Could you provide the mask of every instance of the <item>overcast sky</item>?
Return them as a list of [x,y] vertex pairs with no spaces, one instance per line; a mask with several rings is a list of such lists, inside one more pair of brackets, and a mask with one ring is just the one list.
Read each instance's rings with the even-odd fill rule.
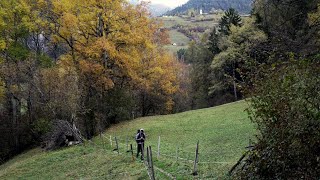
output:
[[154,4],[162,4],[170,7],[173,8],[183,4],[187,2],[189,0],[148,0],[150,1]]

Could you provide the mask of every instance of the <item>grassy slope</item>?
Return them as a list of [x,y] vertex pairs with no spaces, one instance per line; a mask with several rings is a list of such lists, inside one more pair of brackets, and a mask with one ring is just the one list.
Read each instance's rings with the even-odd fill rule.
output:
[[[168,50],[174,54],[176,54],[177,51],[181,49],[187,49],[188,47],[189,42],[190,42],[189,38],[185,36],[185,35],[181,33],[176,30],[170,30],[169,33],[171,44],[170,44],[165,46],[164,48]],[[176,46],[172,45],[174,43],[178,44]],[[181,45],[182,43],[183,45],[183,46]]]
[[[151,145],[155,152],[158,139],[161,135],[161,153],[163,154],[157,161],[154,157],[156,166],[175,176],[179,179],[192,179],[192,162],[187,161],[180,159],[177,162],[176,159],[168,156],[175,156],[177,147],[179,147],[179,157],[191,160],[194,158],[194,153],[196,142],[200,141],[199,149],[200,157],[200,161],[199,168],[200,178],[210,178],[223,177],[227,171],[240,156],[244,152],[244,148],[248,143],[248,138],[254,133],[254,129],[243,110],[248,106],[244,101],[238,102],[217,107],[186,112],[173,115],[159,116],[141,118],[131,121],[121,123],[107,130],[103,138],[97,137],[94,141],[97,145],[88,144],[84,146],[73,147],[53,152],[42,152],[38,149],[32,150],[24,154],[17,157],[0,167],[0,179],[15,179],[19,178],[34,179],[61,179],[65,178],[74,179],[84,178],[111,179],[147,179],[147,174],[141,162],[137,161],[132,161],[130,155],[126,153],[126,148],[125,144],[128,136],[129,143],[135,144],[133,138],[138,128],[144,128],[147,135],[146,145]],[[109,139],[110,135],[118,138],[121,144],[119,149],[122,154],[118,155],[110,150],[112,149]],[[156,170],[156,175],[158,179],[167,179],[165,175]]]
[[88,179],[128,179],[125,177],[129,177],[132,179],[136,179],[140,178],[144,179],[148,177],[143,165],[138,162],[132,162],[131,159],[126,156],[120,156],[107,150],[91,145],[87,145],[86,147],[80,146],[47,153],[42,151],[39,149],[35,149],[17,157],[0,167],[0,179],[75,179],[81,179],[79,178]]
[[[211,28],[217,24],[218,20],[220,17],[220,15],[207,15],[205,19],[212,19],[212,21],[205,21],[193,22],[186,18],[187,17],[184,18],[176,16],[164,17],[159,17],[158,20],[159,20],[163,23],[163,27],[167,28],[171,28],[176,25],[179,25],[191,27],[202,27]],[[176,52],[181,49],[187,49],[190,41],[190,39],[183,34],[179,32],[176,30],[170,30],[169,33],[171,42],[173,43],[177,43],[179,45],[183,42],[184,46],[178,46],[168,45],[164,48],[176,55]]]

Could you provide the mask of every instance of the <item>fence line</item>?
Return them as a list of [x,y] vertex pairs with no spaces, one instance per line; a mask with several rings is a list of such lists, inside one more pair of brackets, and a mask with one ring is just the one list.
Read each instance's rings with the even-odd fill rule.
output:
[[[196,154],[184,150],[183,147],[186,146],[190,149],[191,145],[184,145],[186,144],[176,146],[176,152],[174,148],[170,148],[163,146],[166,148],[160,147],[160,135],[158,138],[158,143],[150,143],[157,147],[156,151],[150,151],[150,153],[156,154],[159,162],[161,156],[162,156],[175,161],[182,161],[185,163],[193,163],[194,168],[192,174],[195,176],[200,177],[202,173],[201,173],[203,165],[208,165],[208,167],[204,166],[206,168],[210,167],[209,164],[228,165],[234,164],[237,162],[214,161],[200,161],[201,157],[207,157],[213,155],[217,155],[217,153],[203,152],[207,148],[203,148],[201,151],[198,147],[198,141],[197,146],[197,150]],[[106,135],[102,135],[102,146],[104,150],[106,148],[103,139],[109,139],[107,136],[110,136],[110,142],[111,149],[117,150],[119,154],[123,155],[122,151],[125,152],[131,152],[132,159],[134,160],[133,151],[132,146],[130,151],[128,149],[129,145],[136,144],[134,140],[134,136],[118,136]],[[165,175],[171,179],[175,179],[175,177],[169,173],[159,167],[153,166],[157,171]],[[146,169],[149,177],[152,180],[154,180],[154,176],[153,167],[151,171],[147,164],[147,167],[143,168]],[[95,142],[89,141],[89,142],[94,144],[96,146]],[[161,142],[162,145],[168,143]],[[163,153],[162,152],[169,152],[169,154]],[[188,158],[196,158],[193,160]],[[146,163],[144,160],[144,164],[146,167]],[[199,151],[200,152],[200,159],[199,157]],[[200,167],[199,171],[197,166]],[[170,153],[172,150],[172,156]],[[183,155],[185,157],[179,157]],[[249,140],[249,145],[251,144]],[[160,149],[162,150],[160,154]],[[237,163],[242,163],[241,161]],[[116,146],[116,149],[113,147]],[[187,155],[187,158],[183,158],[186,157]]]
[[[199,160],[198,164],[235,164],[236,162],[219,161],[203,161]],[[176,155],[169,155],[165,153],[160,153],[159,157],[164,156],[169,157],[175,159],[176,161],[177,157],[177,153],[174,154]],[[180,160],[182,160],[192,163],[194,163],[194,160],[181,157],[178,156],[179,161]],[[195,154],[187,151],[185,151],[179,147],[179,155],[180,154],[181,154],[180,152],[185,152],[189,154],[194,154],[191,156],[195,156],[193,155]],[[118,138],[117,136],[118,142],[119,145],[123,145],[124,147],[128,146],[125,144],[120,142]],[[208,155],[206,154],[204,155],[200,153],[200,157],[201,155],[202,157]],[[153,151],[153,153],[158,154],[158,152]],[[108,138],[103,135],[101,135],[105,138]],[[207,153],[210,154],[215,154],[213,153]]]
[[[112,177],[121,174],[119,175],[126,174],[127,175],[131,173],[125,172],[122,173],[119,173],[115,174],[107,175],[107,177],[111,177],[112,175]],[[88,140],[88,142],[96,147],[99,147],[96,143],[90,140]],[[145,169],[147,170],[147,173],[150,178],[150,180],[152,180],[148,170],[148,168],[146,169],[146,167],[138,171],[140,172],[144,169]],[[121,154],[119,155],[123,155],[123,153],[121,153],[118,149],[118,155]],[[106,138],[103,134],[102,136],[105,138]],[[101,148],[104,149],[104,148],[105,147]],[[112,145],[111,148],[112,150]]]

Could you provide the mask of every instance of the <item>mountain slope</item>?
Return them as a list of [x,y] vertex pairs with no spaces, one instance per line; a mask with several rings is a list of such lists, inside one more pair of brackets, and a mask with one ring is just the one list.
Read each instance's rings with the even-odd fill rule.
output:
[[[152,16],[155,17],[160,16],[171,10],[171,9],[173,9],[168,6],[161,4],[149,3],[147,7]],[[138,0],[129,0],[128,2],[131,4],[136,5],[140,3],[140,1]]]
[[207,13],[214,9],[215,10],[219,9],[226,10],[229,8],[233,8],[237,10],[238,12],[242,14],[246,14],[250,12],[251,10],[251,5],[253,0],[189,0],[187,3],[172,10],[167,13],[169,15],[175,15],[175,14],[187,12],[189,8],[190,9],[193,8],[197,10],[202,9],[204,13]]
[[[191,173],[193,168],[194,152],[197,141],[199,140],[199,179],[222,179],[242,154],[248,144],[249,139],[255,132],[253,127],[244,110],[248,105],[243,101],[234,103],[228,104],[216,107],[163,116],[157,116],[142,118],[118,124],[107,130],[103,136],[94,138],[93,143],[88,143],[84,146],[71,147],[56,151],[50,152],[44,152],[39,149],[34,149],[11,160],[0,167],[0,179],[93,179],[148,179],[147,171],[140,160],[132,160],[131,154],[126,152],[127,150],[126,142],[134,145],[134,152],[136,152],[134,137],[136,130],[140,128],[144,128],[147,136],[146,146],[152,146],[155,166],[170,174],[178,179],[193,179]],[[119,143],[119,147],[120,155],[112,151],[115,147],[115,141],[110,142],[110,137],[114,140],[115,135]],[[155,171],[156,179],[169,179],[165,174],[156,169]],[[161,136],[161,151],[159,159],[156,158],[157,145],[159,136]],[[176,158],[177,153],[179,158]]]
[[152,4],[148,5],[148,8],[150,12],[153,17],[160,16],[164,14],[170,10],[171,10],[171,8],[167,6],[160,4]]

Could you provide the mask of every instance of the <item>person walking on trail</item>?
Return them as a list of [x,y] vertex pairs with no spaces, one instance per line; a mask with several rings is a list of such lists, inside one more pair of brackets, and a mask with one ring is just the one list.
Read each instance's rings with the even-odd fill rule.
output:
[[140,128],[137,132],[136,137],[135,135],[135,139],[137,144],[137,151],[136,158],[138,158],[140,151],[141,153],[141,160],[143,158],[142,153],[142,146],[141,137]]
[[140,129],[139,131],[138,129],[135,139],[137,143],[137,153],[136,157],[138,158],[140,151],[141,153],[141,160],[145,159],[144,158],[144,146],[145,136],[143,130],[144,129]]

